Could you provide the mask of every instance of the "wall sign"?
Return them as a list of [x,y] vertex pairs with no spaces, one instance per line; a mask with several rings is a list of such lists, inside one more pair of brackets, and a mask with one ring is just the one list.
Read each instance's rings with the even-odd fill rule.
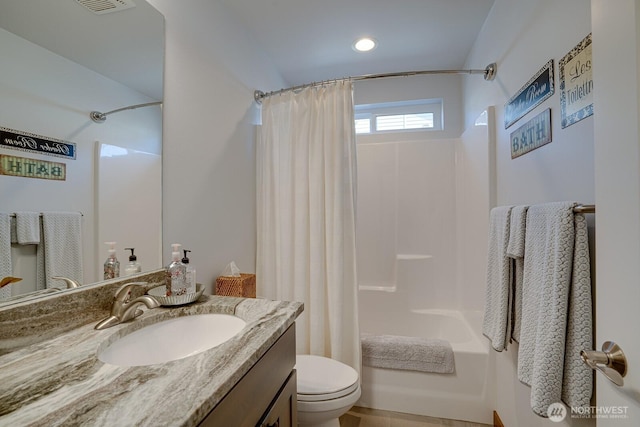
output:
[[57,162],[53,162],[14,156],[0,154],[0,174],[5,175],[53,180],[66,181],[66,164]]
[[548,108],[511,133],[510,137],[511,147],[511,158],[514,159],[551,142],[552,141],[551,126],[551,110]]
[[554,93],[553,59],[547,62],[510,100],[505,105],[505,129],[509,128],[513,124],[549,97]]
[[23,132],[2,127],[0,127],[0,147],[9,148],[28,152],[32,152],[70,159],[76,159],[76,145],[77,144],[26,132]]
[[561,123],[563,129],[587,117],[593,115],[593,90],[592,67],[592,37],[591,33],[559,61],[559,66],[561,118]]

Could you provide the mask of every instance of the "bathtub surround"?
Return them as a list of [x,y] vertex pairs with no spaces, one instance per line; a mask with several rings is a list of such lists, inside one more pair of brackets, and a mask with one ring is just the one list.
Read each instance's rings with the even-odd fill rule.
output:
[[511,261],[506,255],[509,239],[509,229],[512,206],[507,206],[492,208],[490,213],[489,244],[487,266],[487,280],[484,317],[482,330],[484,335],[488,337],[494,350],[499,351],[506,350],[508,343],[508,334],[510,330],[511,276]]
[[448,341],[440,339],[412,337],[393,335],[383,335],[361,334],[363,365],[372,367],[446,374],[453,373],[455,369],[454,355],[451,345]]
[[580,350],[593,348],[592,337],[592,302],[587,228],[584,215],[572,212],[577,203],[569,202],[559,202],[532,206],[528,208],[526,229],[522,305],[523,309],[521,337],[518,358],[518,379],[532,387],[531,396],[532,409],[536,414],[546,417],[548,406],[561,400],[571,407],[589,407],[593,384],[591,369],[580,360]]
[[[362,393],[358,406],[477,422],[490,423],[493,405],[492,368],[489,363],[489,343],[482,337],[482,309],[486,276],[487,225],[489,216],[492,135],[494,108],[489,108],[478,117],[478,124],[458,139],[445,137],[453,128],[442,131],[422,131],[373,135],[358,135],[358,261],[360,324],[362,332],[370,334],[444,340],[451,344],[455,361],[455,373],[446,374],[363,366]],[[403,93],[409,99],[448,88],[444,105],[451,123],[455,121],[455,80],[432,76],[413,87],[414,93]],[[357,91],[363,97],[363,103],[387,102],[398,95],[398,87],[404,87],[404,80],[390,88],[383,80],[379,86],[367,85],[365,93]]]
[[360,371],[360,353],[355,255],[355,133],[351,82],[338,82],[320,87],[303,89],[300,93],[289,92],[263,99],[262,122],[257,150],[257,261],[256,270],[258,295],[274,299],[304,302],[306,309],[297,322],[297,350],[299,354],[308,354],[331,357]]

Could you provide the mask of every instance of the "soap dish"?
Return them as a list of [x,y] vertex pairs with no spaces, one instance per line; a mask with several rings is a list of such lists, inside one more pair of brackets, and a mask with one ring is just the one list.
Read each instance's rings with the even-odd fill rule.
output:
[[203,293],[204,289],[203,285],[197,282],[196,287],[196,292],[182,295],[170,296],[166,296],[166,289],[165,285],[155,287],[148,290],[147,293],[153,297],[163,306],[174,306],[188,304],[197,301]]

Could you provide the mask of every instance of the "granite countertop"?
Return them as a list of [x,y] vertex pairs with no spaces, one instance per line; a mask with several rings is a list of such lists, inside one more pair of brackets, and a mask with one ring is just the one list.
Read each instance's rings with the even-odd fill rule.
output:
[[[161,308],[150,310],[132,321],[100,331],[94,329],[94,323],[84,325],[55,337],[0,356],[0,425],[15,426],[57,426],[61,425],[96,426],[195,426],[208,414],[288,328],[302,311],[302,303],[212,296],[202,296],[197,303],[176,308]],[[234,314],[247,322],[246,327],[232,339],[202,353],[179,360],[151,366],[123,367],[103,363],[95,357],[99,347],[145,326],[174,317],[204,313]]]

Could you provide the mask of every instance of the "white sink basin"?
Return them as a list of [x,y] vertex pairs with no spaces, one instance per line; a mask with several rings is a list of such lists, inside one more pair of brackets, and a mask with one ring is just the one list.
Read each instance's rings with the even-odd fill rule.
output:
[[233,337],[244,328],[247,322],[235,316],[223,314],[202,314],[181,317],[168,320],[145,327],[119,339],[104,349],[98,351],[98,359],[106,363],[122,366],[140,366],[157,364],[180,359],[194,355],[222,344]]

